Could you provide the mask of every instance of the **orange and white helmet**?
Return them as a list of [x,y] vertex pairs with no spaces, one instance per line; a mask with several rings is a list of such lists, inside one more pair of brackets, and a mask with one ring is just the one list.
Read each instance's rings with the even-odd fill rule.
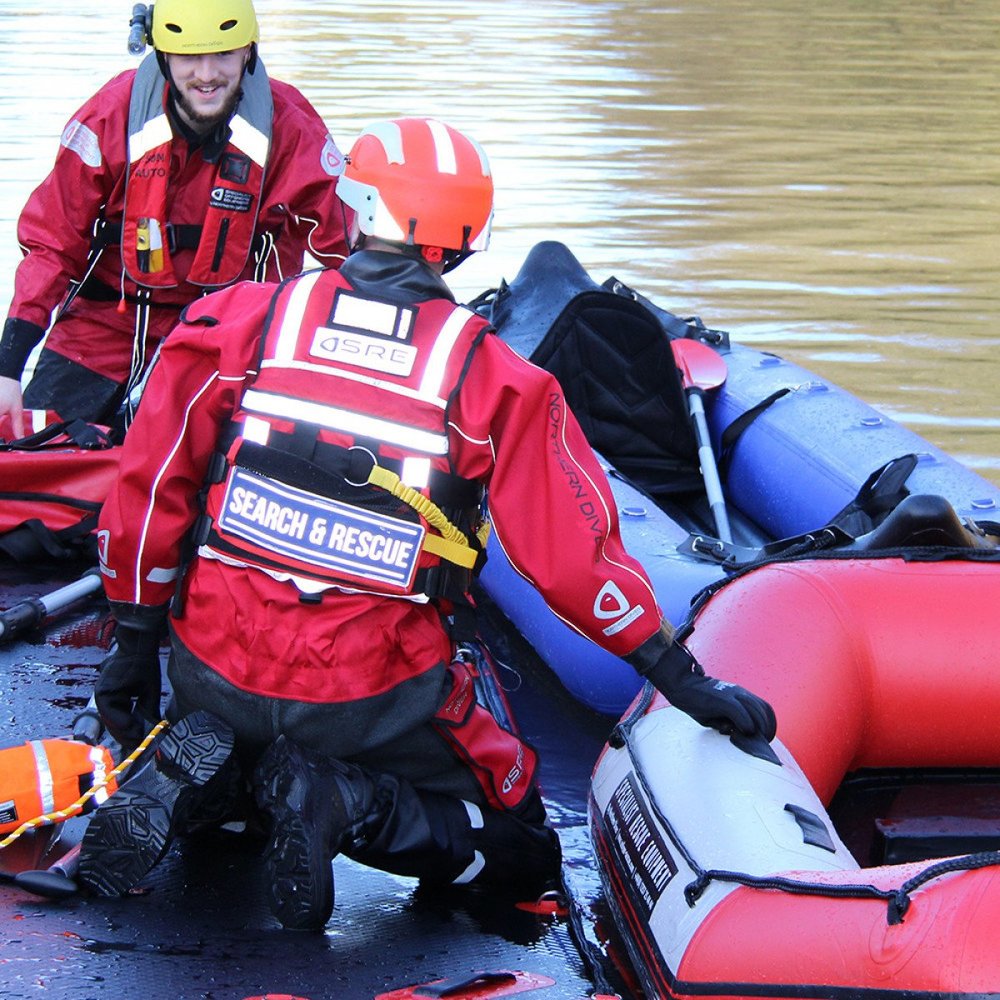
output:
[[336,191],[344,203],[355,210],[360,231],[364,234],[407,245],[453,252],[464,256],[488,248],[493,212],[493,182],[487,157],[478,143],[449,125],[431,118],[404,118],[373,123],[363,131],[351,149]]

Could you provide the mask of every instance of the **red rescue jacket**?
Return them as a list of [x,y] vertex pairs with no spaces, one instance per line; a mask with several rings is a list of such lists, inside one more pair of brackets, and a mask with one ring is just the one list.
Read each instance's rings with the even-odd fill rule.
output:
[[[239,178],[248,146],[253,146],[255,158],[245,183],[225,182],[237,195],[216,194],[215,199],[225,203],[217,222],[239,215],[238,208],[259,182],[256,172],[260,142],[245,138],[253,133],[237,124],[231,146],[217,162],[205,162],[201,150],[178,138],[170,142],[163,213],[171,231],[160,235],[168,251],[173,237],[176,249],[168,255],[176,284],[152,290],[147,356],[177,322],[180,308],[203,294],[204,286],[254,278],[275,282],[300,272],[306,252],[329,266],[337,267],[346,254],[345,208],[335,196],[336,179],[342,169],[343,159],[320,116],[298,90],[273,78],[267,82],[273,106],[264,178],[251,210],[239,216],[245,224],[254,219],[254,238],[266,236],[258,263],[256,250],[246,259],[247,232],[226,239],[225,268],[216,282],[209,271],[219,237],[205,236],[204,226],[222,171]],[[86,272],[92,246],[111,236],[113,242],[102,251],[81,294],[50,332],[47,346],[96,372],[122,382],[131,368],[137,290],[135,276],[152,283],[138,265],[125,275],[115,235],[125,220],[126,183],[131,170],[128,146],[130,106],[138,71],[129,69],[109,82],[78,110],[64,130],[53,170],[31,195],[18,220],[18,239],[25,255],[16,272],[9,314],[45,329],[54,310]],[[151,108],[162,104],[166,81],[149,78],[143,86],[149,88]],[[239,106],[236,113],[263,136],[259,114]],[[130,225],[138,226],[141,191],[133,205],[130,191]],[[166,156],[166,145],[156,146]],[[247,84],[259,96],[259,87]]]
[[[553,377],[518,356],[496,336],[486,335],[467,356],[467,369],[444,409],[448,450],[441,460],[452,474],[487,487],[492,527],[514,566],[536,585],[557,615],[619,656],[631,652],[658,630],[662,616],[646,573],[623,548],[610,486]],[[260,349],[274,292],[248,283],[216,293],[191,306],[165,345],[123,449],[121,473],[102,511],[104,585],[119,621],[137,623],[163,612],[174,593],[186,538],[201,512],[199,498],[224,428],[242,412],[248,392],[264,372]],[[221,553],[195,560],[184,581],[184,615],[171,621],[179,640],[234,685],[255,693],[312,702],[360,700],[384,693],[450,658],[450,642],[435,604],[343,589],[305,596],[293,585]],[[366,251],[350,257],[340,274],[357,293],[392,303],[419,305],[418,316],[438,332],[455,307],[444,283],[421,263],[394,255]],[[620,597],[621,619],[610,623],[600,598],[611,586]],[[375,375],[369,370],[358,384],[364,393]],[[397,411],[386,415],[398,420],[406,397],[399,392]],[[462,337],[484,325],[473,317]],[[345,364],[345,382],[360,371]]]

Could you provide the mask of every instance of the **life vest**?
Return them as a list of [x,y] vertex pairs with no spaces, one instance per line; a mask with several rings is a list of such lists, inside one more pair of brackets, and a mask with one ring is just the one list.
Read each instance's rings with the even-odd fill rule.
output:
[[129,162],[121,236],[122,263],[128,277],[140,286],[165,288],[179,285],[170,254],[179,244],[178,232],[184,231],[185,245],[197,238],[195,258],[185,280],[206,287],[224,286],[237,280],[245,269],[253,245],[272,131],[273,101],[269,82],[261,63],[243,78],[241,98],[230,124],[231,138],[218,160],[215,177],[200,233],[191,234],[192,227],[173,227],[167,217],[167,200],[173,133],[165,108],[166,86],[154,53],[139,64],[130,98],[128,150]]
[[[10,833],[26,822],[68,809],[87,792],[104,781],[114,768],[114,762],[107,748],[67,739],[30,740],[21,745],[0,749],[0,834]],[[117,789],[113,779],[89,799],[83,811],[95,808]]]
[[475,536],[483,493],[481,485],[450,472],[447,409],[464,378],[473,350],[490,327],[477,314],[440,298],[409,307],[358,293],[336,270],[313,271],[283,284],[276,293],[261,346],[258,375],[246,390],[209,478],[200,554],[256,567],[279,579],[292,580],[304,593],[340,588],[418,599],[465,596],[483,556],[482,539]]

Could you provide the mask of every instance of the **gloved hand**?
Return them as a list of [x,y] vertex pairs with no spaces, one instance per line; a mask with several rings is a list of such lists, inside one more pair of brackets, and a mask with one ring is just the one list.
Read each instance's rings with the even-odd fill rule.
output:
[[664,648],[661,639],[658,646],[650,647],[659,636],[654,637],[626,658],[642,674],[674,705],[702,725],[719,731],[727,735],[738,732],[747,737],[761,736],[769,743],[776,735],[776,717],[770,704],[741,686],[707,676],[701,666],[684,645],[674,641]]
[[115,629],[116,646],[102,664],[95,692],[95,701],[102,720],[108,731],[121,745],[126,754],[133,750],[160,719],[161,673],[159,654],[160,630],[145,631],[120,625]]

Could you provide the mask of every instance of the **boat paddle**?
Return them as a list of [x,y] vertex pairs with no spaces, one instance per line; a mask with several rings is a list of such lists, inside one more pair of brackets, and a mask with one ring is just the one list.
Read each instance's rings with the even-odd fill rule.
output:
[[59,860],[48,868],[13,873],[0,870],[0,882],[10,884],[34,895],[52,899],[64,899],[76,894],[79,889],[75,879],[79,864],[80,844],[76,844],[61,856]]
[[722,386],[727,378],[727,368],[724,359],[708,345],[696,340],[679,338],[671,341],[675,362],[681,374],[689,411],[694,426],[702,475],[718,538],[725,543],[733,542],[716,461],[710,439],[703,403],[703,392]]
[[8,642],[17,636],[41,624],[47,618],[74,603],[101,590],[102,586],[99,569],[95,568],[89,570],[79,579],[48,594],[27,599],[0,613],[0,643]]

